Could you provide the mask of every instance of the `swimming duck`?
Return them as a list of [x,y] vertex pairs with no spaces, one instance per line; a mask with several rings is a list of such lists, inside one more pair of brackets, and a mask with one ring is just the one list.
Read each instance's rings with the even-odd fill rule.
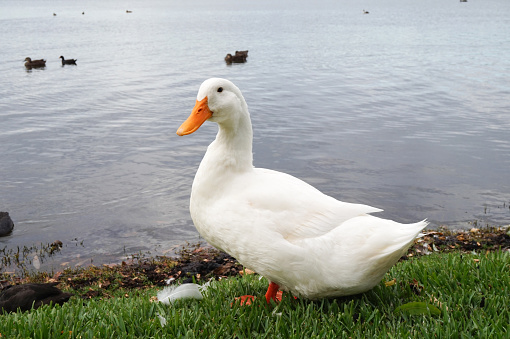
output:
[[35,60],[31,60],[30,56],[25,59],[25,67],[30,68],[34,68],[45,67],[45,65],[46,61],[43,59]]
[[241,54],[231,55],[233,54],[228,53],[225,58],[225,62],[228,64],[237,63],[242,63],[246,62],[247,58],[247,55]]
[[55,286],[59,283],[57,282],[53,283],[30,283],[5,287],[0,294],[0,312],[15,312],[19,309],[22,311],[26,311],[32,309],[32,306],[35,309],[43,305],[52,303],[61,305],[65,302],[68,301],[72,294],[63,292]]
[[62,65],[71,64],[77,65],[76,64],[77,59],[67,59],[67,60],[62,56],[58,57],[62,60]]
[[239,88],[226,79],[212,78],[202,83],[198,92],[196,103],[189,117],[176,131],[179,136],[192,134],[207,120],[218,124],[219,130],[215,140],[210,144],[198,169],[192,185],[190,201],[190,213],[198,232],[213,246],[232,255],[244,266],[266,277],[270,282],[265,296],[268,303],[271,299],[275,300],[279,289],[289,291],[294,295],[313,300],[323,298],[351,295],[368,291],[380,282],[385,273],[395,264],[427,224],[426,220],[411,224],[403,224],[369,215],[382,210],[366,205],[343,202],[325,194],[303,181],[285,173],[253,167],[252,142],[252,126],[246,102]]

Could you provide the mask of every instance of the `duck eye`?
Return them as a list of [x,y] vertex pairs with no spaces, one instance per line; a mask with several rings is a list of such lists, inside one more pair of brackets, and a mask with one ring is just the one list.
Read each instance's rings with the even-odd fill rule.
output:
[[222,86],[221,88],[220,86],[217,90],[217,92],[222,92],[223,90]]

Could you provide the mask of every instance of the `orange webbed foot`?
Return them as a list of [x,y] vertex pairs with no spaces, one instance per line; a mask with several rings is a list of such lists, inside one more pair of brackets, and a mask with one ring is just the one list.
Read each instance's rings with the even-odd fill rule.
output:
[[[282,300],[283,292],[279,290],[279,285],[273,282],[270,282],[268,289],[265,295],[266,300],[267,304],[270,304],[272,300],[277,303],[281,301]],[[256,298],[255,296],[251,295],[245,295],[243,296],[237,297],[235,298],[235,302],[239,301],[241,306],[246,306],[251,305]],[[234,302],[230,305],[233,306]],[[297,299],[296,297],[293,298]]]
[[[252,295],[242,295],[244,296],[237,297],[235,298],[235,302],[240,301],[240,305],[243,306],[247,306],[251,305],[256,297]],[[231,307],[233,304],[235,303],[231,303]]]

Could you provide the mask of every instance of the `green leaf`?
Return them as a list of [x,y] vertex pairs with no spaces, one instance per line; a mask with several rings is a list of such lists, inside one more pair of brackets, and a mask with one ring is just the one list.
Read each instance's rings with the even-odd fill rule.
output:
[[400,306],[395,309],[394,313],[406,313],[412,315],[441,315],[441,310],[434,305],[423,302],[411,302]]

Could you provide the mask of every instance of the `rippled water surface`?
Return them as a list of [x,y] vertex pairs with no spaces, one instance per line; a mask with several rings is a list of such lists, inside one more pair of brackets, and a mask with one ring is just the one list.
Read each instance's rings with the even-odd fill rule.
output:
[[[124,255],[147,250],[163,254],[177,245],[199,239],[188,213],[189,192],[197,166],[216,132],[215,124],[205,124],[197,133],[181,138],[174,133],[192,109],[200,83],[210,77],[226,77],[239,86],[248,102],[254,126],[254,157],[256,166],[284,171],[303,179],[340,200],[369,204],[386,210],[381,215],[404,223],[428,218],[433,226],[444,225],[453,228],[472,228],[472,223],[496,225],[510,224],[510,2],[505,0],[470,0],[466,4],[453,0],[386,0],[311,2],[231,1],[108,1],[4,0],[0,12],[0,156],[0,211],[9,211],[17,226],[11,236],[0,238],[0,249],[62,240],[67,245],[57,263],[115,262]],[[228,66],[222,61],[226,53],[249,49],[248,63]],[[26,70],[23,64],[25,57],[48,59],[45,69]],[[78,59],[77,66],[61,66],[59,56]]]

